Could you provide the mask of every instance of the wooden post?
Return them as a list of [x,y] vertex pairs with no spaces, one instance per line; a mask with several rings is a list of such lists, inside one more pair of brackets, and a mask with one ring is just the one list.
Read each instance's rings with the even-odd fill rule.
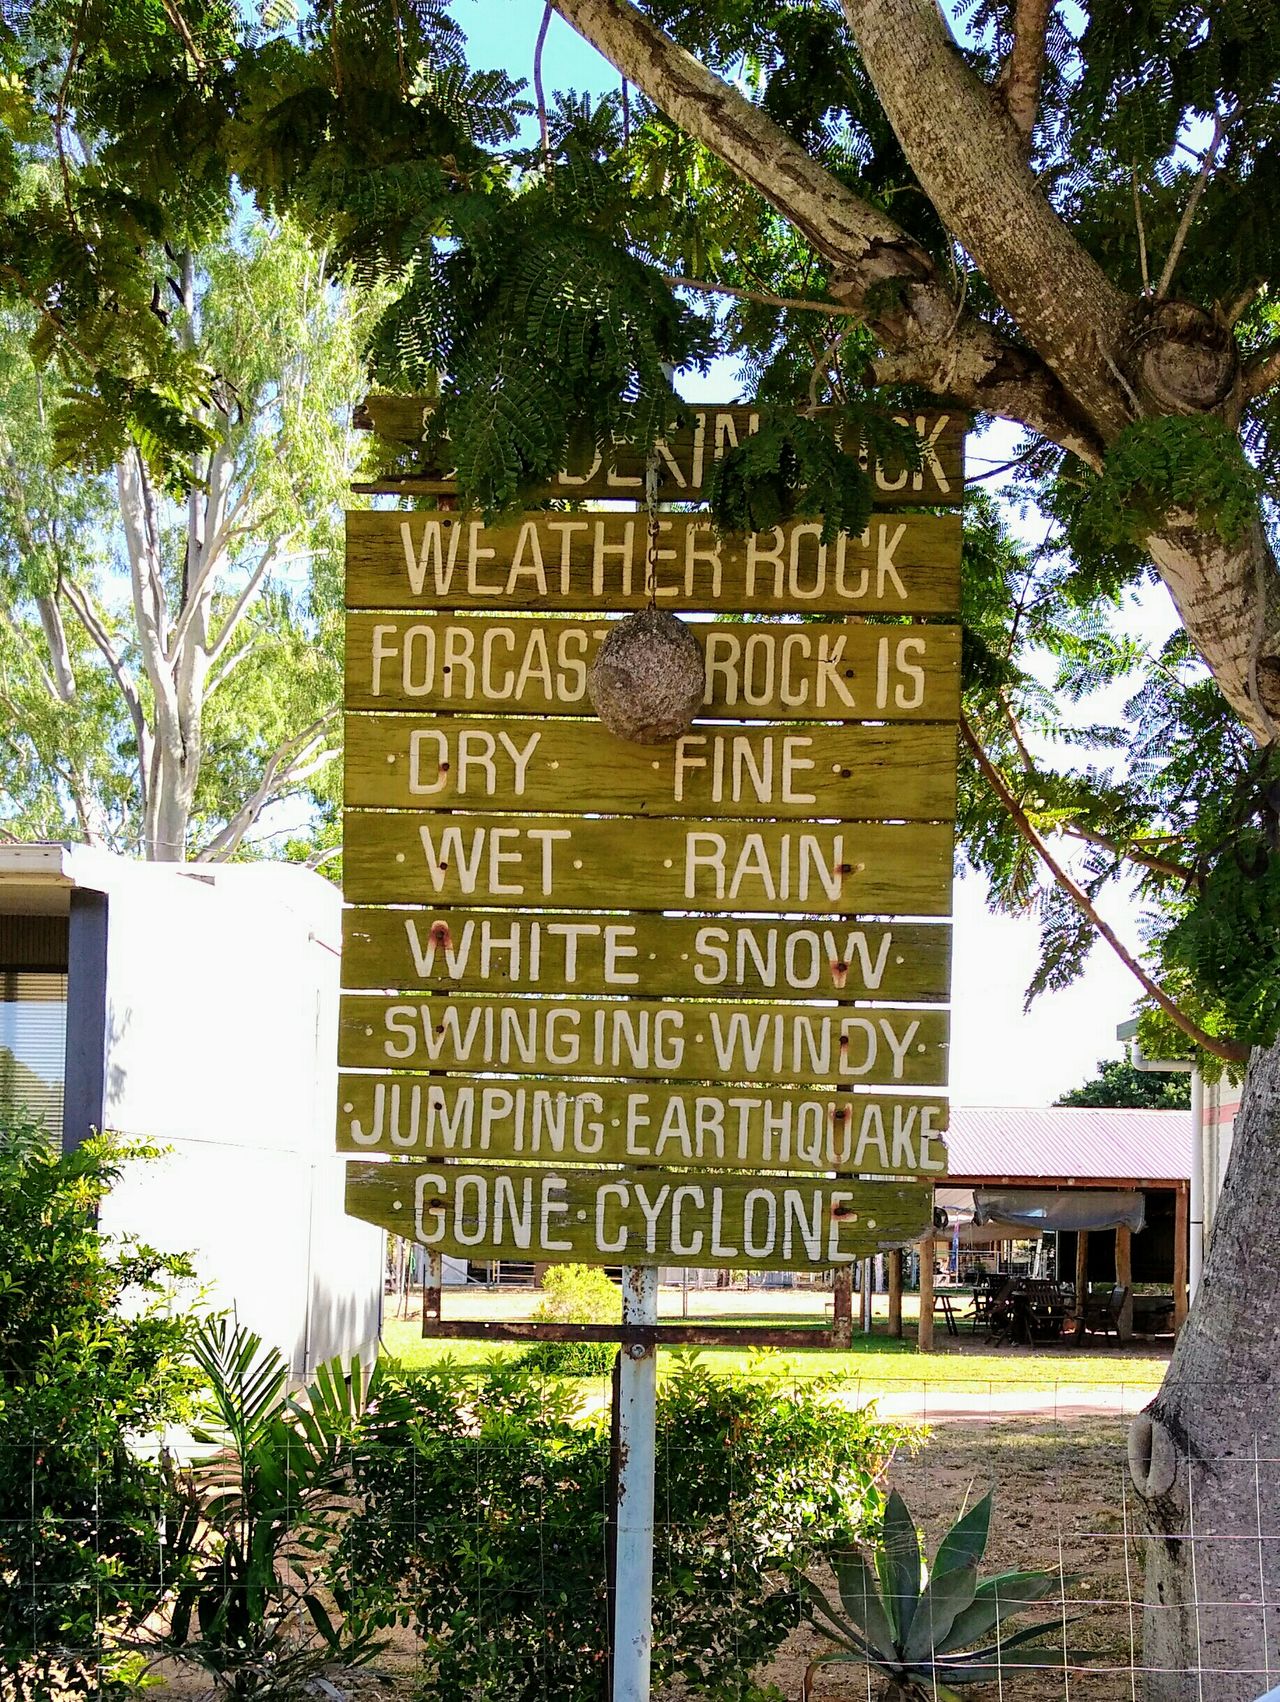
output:
[[918,1334],[918,1346],[921,1352],[932,1351],[934,1344],[934,1297],[933,1240],[931,1236],[919,1242],[920,1256],[920,1280],[919,1285],[920,1307]]
[[1186,1319],[1188,1307],[1189,1213],[1189,1202],[1187,1185],[1182,1184],[1176,1189],[1173,1268],[1174,1326],[1175,1332],[1180,1331]]
[[1129,1290],[1118,1321],[1118,1333],[1122,1341],[1131,1340],[1133,1332],[1133,1316],[1131,1231],[1127,1225],[1120,1225],[1116,1231],[1115,1263],[1116,1267],[1116,1282],[1126,1286]]
[[861,1272],[861,1316],[863,1334],[871,1334],[873,1326],[875,1282],[874,1278],[875,1260],[869,1257],[862,1261]]
[[903,1334],[902,1313],[902,1302],[904,1263],[905,1254],[902,1248],[890,1252],[888,1256],[888,1333],[892,1337],[901,1339]]
[[1077,1232],[1076,1262],[1075,1271],[1076,1293],[1076,1312],[1077,1320],[1083,1320],[1088,1292],[1088,1231],[1082,1229]]
[[851,1346],[853,1326],[853,1275],[851,1266],[842,1266],[835,1271],[833,1286],[833,1338],[838,1345]]

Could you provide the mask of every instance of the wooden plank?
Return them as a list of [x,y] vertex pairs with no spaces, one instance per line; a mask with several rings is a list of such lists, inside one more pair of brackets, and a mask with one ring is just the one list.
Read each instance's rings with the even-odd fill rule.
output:
[[951,929],[945,924],[886,924],[849,917],[821,924],[726,915],[707,917],[509,912],[421,907],[394,909],[363,907],[344,911],[341,968],[343,988],[449,992],[644,993],[656,996],[879,999],[909,1002],[945,1001],[949,996]]
[[[961,632],[957,626],[728,622],[689,623],[707,658],[707,690],[703,719],[953,721],[959,714]],[[594,714],[585,688],[589,668],[611,625],[607,617],[590,620],[350,613],[347,618],[345,684],[347,709],[524,714]]]
[[415,1161],[349,1161],[345,1201],[348,1214],[419,1241],[433,1252],[469,1258],[777,1269],[829,1268],[910,1239],[928,1222],[932,1185],[917,1183],[715,1178],[692,1172],[601,1171],[597,1169],[424,1165]]
[[613,1163],[813,1174],[944,1175],[947,1102],[934,1098],[775,1089],[770,1090],[534,1078],[499,1080],[461,1076],[343,1073],[338,1083],[337,1149],[439,1159],[561,1163]]
[[[879,506],[916,505],[958,506],[963,500],[964,446],[968,418],[954,411],[928,410],[893,416],[910,425],[922,442],[922,470],[912,475],[900,462],[870,466],[875,501]],[[706,495],[711,470],[724,453],[759,428],[759,412],[748,404],[705,404],[689,407],[686,421],[658,447],[659,496],[664,500],[692,500]],[[431,401],[426,397],[372,394],[356,415],[356,423],[374,431],[383,440],[412,449],[421,445],[421,456],[407,458],[403,475],[372,480],[356,488],[451,492],[457,488],[450,468],[442,464],[424,441],[430,428]],[[646,455],[631,444],[617,443],[609,457],[596,456],[594,467],[586,456],[556,476],[545,489],[548,496],[587,498],[613,497],[639,500],[643,496]]]
[[[619,612],[647,603],[645,517],[634,512],[534,512],[488,525],[477,515],[360,510],[346,515],[346,604],[349,609],[462,609]],[[676,610],[760,614],[954,614],[958,609],[962,528],[959,514],[875,517],[861,539],[842,535],[828,546],[820,542],[821,520],[794,520],[767,533],[718,537],[707,515],[681,513],[661,516],[656,585],[658,605]]]
[[620,739],[596,720],[485,721],[463,718],[348,714],[345,739],[345,801],[348,806],[444,811],[466,808],[514,813],[579,813],[729,819],[934,821],[954,818],[956,802],[956,733],[953,725],[863,725],[763,728],[696,726],[672,745],[644,746]]
[[883,1006],[734,1004],[636,999],[577,1000],[550,996],[427,998],[411,1001],[391,995],[345,994],[340,1001],[338,1056],[340,1067],[402,1070],[495,1071],[510,1075],[595,1076],[810,1085],[937,1086],[947,1081],[948,1013],[939,1009]]
[[954,832],[946,825],[891,823],[799,826],[653,821],[641,826],[628,818],[530,817],[518,822],[460,813],[442,819],[413,813],[349,810],[345,817],[344,892],[350,903],[474,902],[507,908],[741,910],[767,914],[936,916],[949,914]]

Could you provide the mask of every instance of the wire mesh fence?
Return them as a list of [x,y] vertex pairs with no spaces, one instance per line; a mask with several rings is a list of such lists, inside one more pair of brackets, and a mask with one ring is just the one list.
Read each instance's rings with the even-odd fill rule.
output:
[[[884,1676],[866,1664],[812,1665],[836,1649],[794,1575],[798,1569],[839,1610],[839,1583],[831,1568],[831,1504],[842,1497],[868,1543],[888,1489],[899,1491],[931,1557],[956,1514],[990,1489],[995,1501],[981,1575],[1048,1573],[1053,1585],[1009,1630],[1040,1620],[1050,1627],[1014,1660],[996,1648],[967,1697],[1032,1702],[1124,1698],[1206,1702],[1260,1696],[1280,1681],[1276,1596],[1280,1454],[1262,1430],[1250,1458],[1178,1455],[1164,1529],[1152,1535],[1150,1503],[1136,1490],[1128,1453],[1129,1424],[1156,1394],[1167,1352],[1119,1347],[989,1350],[980,1338],[945,1341],[927,1358],[875,1334],[825,1355],[662,1354],[655,1559],[655,1697],[867,1699],[886,1695]],[[380,1648],[363,1667],[331,1661],[318,1694],[497,1702],[596,1700],[608,1696],[609,1376],[560,1377],[520,1367],[518,1348],[439,1370],[439,1349],[419,1344],[416,1407],[368,1442],[357,1429],[316,1555],[330,1611],[368,1585]],[[155,1644],[171,1627],[181,1565],[182,1468],[210,1453],[188,1434],[131,1438],[131,1454],[153,1459],[162,1440],[170,1464],[124,1489],[129,1469],[117,1443],[121,1413],[105,1409],[75,1435],[98,1434],[97,1453],[67,1461],[59,1425],[3,1441],[9,1479],[0,1498],[0,1697],[112,1696],[146,1669],[159,1697],[207,1694],[219,1676]],[[1147,1602],[1152,1577],[1177,1547],[1188,1552],[1189,1599]],[[315,1639],[315,1624],[293,1597],[280,1610],[282,1638]],[[229,1597],[251,1590],[228,1549],[222,1582]],[[1197,1523],[1208,1499],[1220,1526],[1224,1493],[1235,1511],[1229,1531]],[[708,1382],[672,1394],[692,1364]],[[1218,1550],[1230,1543],[1234,1559],[1224,1590]],[[839,1414],[861,1414],[863,1427],[836,1434]],[[937,1673],[919,1695],[947,1696]],[[299,1558],[287,1545],[277,1557],[282,1573]],[[740,1390],[755,1383],[764,1398],[744,1405]],[[1257,1410],[1269,1413],[1274,1397],[1260,1386]],[[196,1535],[213,1554],[212,1525]]]

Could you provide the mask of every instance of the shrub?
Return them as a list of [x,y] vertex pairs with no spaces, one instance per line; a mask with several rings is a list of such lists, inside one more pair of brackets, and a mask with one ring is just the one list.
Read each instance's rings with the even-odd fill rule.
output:
[[[433,1700],[453,1702],[500,1694],[506,1702],[603,1702],[607,1694],[606,1546],[609,1449],[604,1417],[582,1418],[571,1394],[497,1362],[473,1377],[446,1363],[388,1389],[372,1415],[357,1461],[356,1488],[364,1503],[343,1534],[336,1573],[341,1600],[378,1622],[412,1624],[423,1644]],[[776,1651],[802,1615],[801,1575],[825,1548],[852,1541],[881,1508],[878,1478],[906,1431],[839,1404],[826,1382],[793,1391],[762,1366],[745,1375],[717,1376],[685,1356],[659,1392],[656,1502],[654,1687],[681,1680],[690,1694],[737,1702],[757,1696],[749,1674]]]
[[67,1691],[104,1698],[126,1692],[138,1663],[123,1647],[163,1597],[169,1576],[162,1531],[178,1510],[163,1463],[138,1457],[130,1439],[153,1433],[187,1411],[189,1321],[165,1308],[173,1284],[192,1275],[188,1261],[133,1243],[112,1245],[96,1229],[96,1212],[126,1160],[149,1155],[150,1149],[97,1136],[67,1156],[57,1152],[39,1125],[11,1117],[0,1129],[0,1424],[0,1695],[32,1700]]
[[264,1702],[314,1695],[326,1668],[361,1666],[377,1652],[371,1630],[333,1614],[322,1579],[348,1504],[350,1454],[366,1401],[377,1391],[379,1370],[366,1382],[358,1359],[348,1365],[338,1358],[320,1366],[303,1400],[291,1396],[288,1362],[244,1327],[218,1316],[199,1326],[193,1352],[207,1383],[194,1440],[212,1449],[181,1473],[185,1514],[172,1539],[187,1563],[174,1599],[165,1650],[211,1677],[217,1695]]
[[[621,1294],[602,1268],[580,1264],[552,1265],[543,1280],[543,1297],[532,1314],[535,1321],[582,1324],[617,1324],[621,1317]],[[552,1375],[604,1376],[610,1372],[617,1352],[616,1344],[605,1342],[565,1342],[543,1341],[535,1343],[521,1358],[523,1366]]]

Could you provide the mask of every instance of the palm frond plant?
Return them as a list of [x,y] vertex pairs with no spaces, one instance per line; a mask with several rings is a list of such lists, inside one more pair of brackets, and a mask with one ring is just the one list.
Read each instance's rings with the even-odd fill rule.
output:
[[218,1316],[200,1325],[193,1353],[207,1383],[208,1411],[204,1424],[192,1430],[197,1442],[212,1449],[181,1472],[186,1511],[173,1541],[191,1560],[176,1594],[164,1651],[208,1674],[215,1695],[259,1702],[287,1702],[316,1693],[334,1694],[332,1685],[316,1684],[326,1670],[360,1666],[378,1650],[373,1634],[358,1623],[344,1622],[325,1585],[328,1562],[350,1504],[352,1451],[363,1414],[379,1386],[379,1370],[366,1377],[358,1360],[322,1364],[303,1396],[291,1395],[289,1369],[281,1354],[240,1325]]
[[818,1671],[832,1664],[868,1665],[887,1679],[886,1702],[960,1702],[956,1686],[1008,1680],[1020,1669],[1061,1670],[1089,1659],[1086,1653],[1034,1642],[1050,1632],[1062,1633],[1062,1615],[1003,1634],[1004,1623],[1073,1580],[1061,1574],[1036,1571],[1007,1571],[980,1581],[979,1569],[988,1541],[993,1498],[990,1492],[961,1514],[944,1537],[930,1566],[925,1562],[919,1533],[903,1499],[895,1489],[888,1498],[870,1558],[860,1550],[844,1550],[831,1556],[840,1600],[839,1610],[812,1583],[806,1588],[816,1627],[836,1646],[810,1663],[803,1681],[802,1702],[809,1702]]

